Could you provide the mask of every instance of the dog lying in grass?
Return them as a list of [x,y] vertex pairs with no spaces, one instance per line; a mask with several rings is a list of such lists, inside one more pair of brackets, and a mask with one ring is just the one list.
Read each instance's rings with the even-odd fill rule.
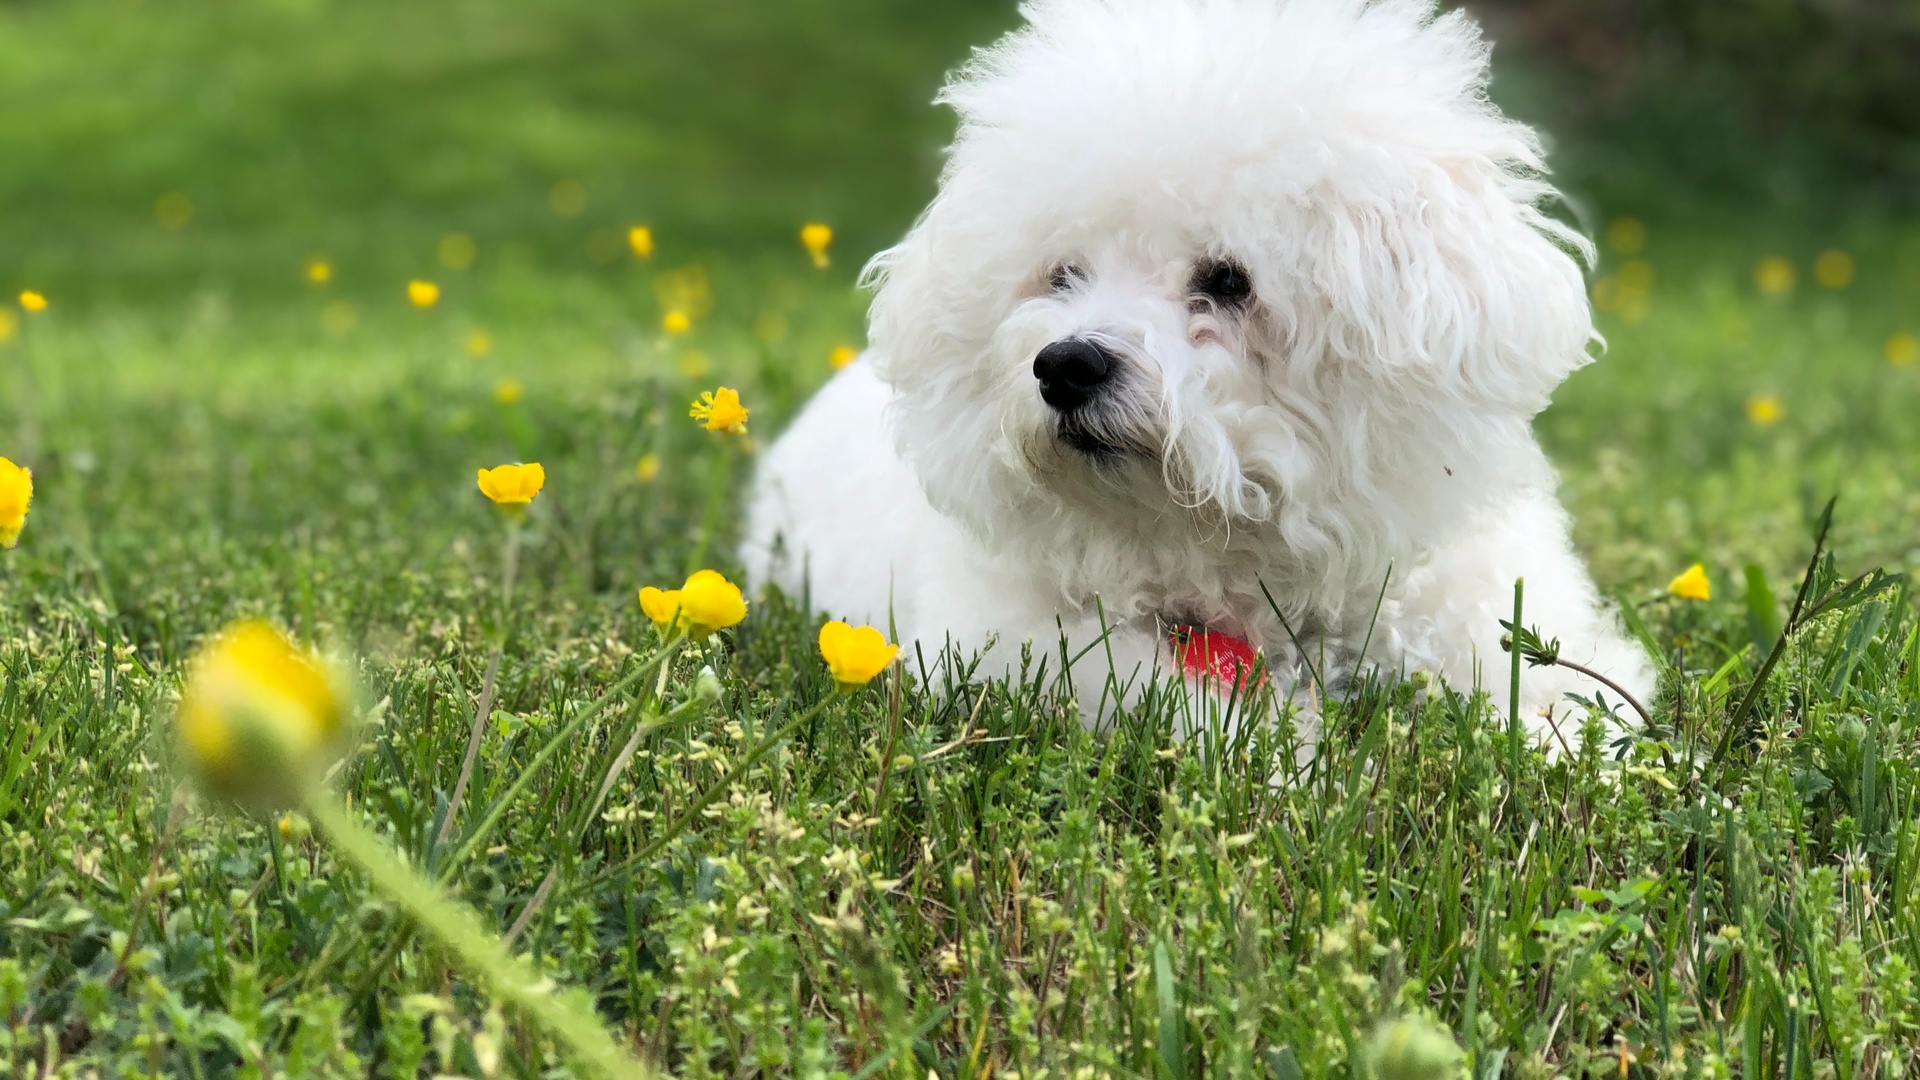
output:
[[[904,240],[872,262],[871,351],[832,380],[764,456],[742,554],[754,585],[774,584],[833,616],[889,624],[931,658],[950,643],[1004,669],[1024,640],[1051,652],[1063,632],[1091,718],[1114,676],[1135,687],[1156,671],[1239,677],[1257,652],[1281,692],[1370,670],[1433,672],[1458,688],[1507,685],[1500,619],[1511,617],[1515,579],[1525,578],[1525,624],[1564,642],[1562,653],[1644,699],[1654,681],[1644,652],[1622,634],[1572,548],[1553,473],[1530,428],[1556,387],[1598,351],[1582,274],[1590,243],[1544,210],[1555,199],[1536,134],[1487,100],[1488,48],[1468,16],[1415,0],[1037,0],[1023,9],[1027,24],[965,65],[940,96],[961,118],[937,197]],[[1524,673],[1521,710],[1537,739],[1565,694],[1598,689],[1585,675],[1551,664]]]

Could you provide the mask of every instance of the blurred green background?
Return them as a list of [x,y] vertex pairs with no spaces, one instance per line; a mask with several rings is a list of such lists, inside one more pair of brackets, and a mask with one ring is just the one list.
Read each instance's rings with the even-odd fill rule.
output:
[[[352,411],[423,407],[447,458],[562,453],[551,422],[517,425],[489,415],[494,393],[524,393],[527,409],[591,409],[651,379],[668,398],[720,380],[746,389],[764,436],[827,374],[833,349],[860,344],[865,301],[853,281],[864,258],[899,235],[931,193],[951,118],[928,104],[946,70],[1017,21],[1010,0],[788,0],[750,5],[679,0],[385,3],[368,0],[9,0],[0,14],[0,288],[42,290],[53,307],[32,320],[33,349],[5,353],[0,422],[55,495],[67,459],[136,477],[166,443],[242,455],[261,426],[262,468],[310,456]],[[1905,1],[1491,0],[1475,9],[1498,44],[1495,98],[1550,132],[1569,211],[1604,242],[1594,282],[1611,355],[1567,385],[1540,426],[1566,473],[1584,544],[1610,587],[1650,582],[1683,556],[1789,565],[1820,494],[1855,491],[1858,556],[1899,563],[1909,555],[1911,416],[1920,396],[1904,345],[1920,328],[1920,233],[1910,222],[1920,178],[1920,95],[1911,94],[1920,6]],[[835,227],[832,266],[815,271],[796,239],[809,220]],[[114,508],[169,498],[162,483],[128,495],[91,485]],[[438,283],[439,305],[416,311],[404,291],[412,278]],[[663,334],[667,310],[698,306],[692,334]],[[651,229],[654,253],[637,259],[626,238],[635,225]]]

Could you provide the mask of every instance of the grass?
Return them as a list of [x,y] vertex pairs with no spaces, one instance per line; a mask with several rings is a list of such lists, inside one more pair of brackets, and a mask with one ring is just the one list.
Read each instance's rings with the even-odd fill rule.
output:
[[[0,1064],[12,1075],[563,1073],[545,1030],[494,998],[299,819],[279,829],[192,796],[164,731],[185,655],[231,618],[256,613],[350,658],[373,721],[334,784],[365,823],[453,890],[559,985],[587,992],[614,1033],[677,1075],[1266,1077],[1434,1075],[1372,1050],[1383,1024],[1423,1016],[1451,1031],[1476,1076],[1897,1076],[1918,1065],[1920,622],[1903,580],[1870,595],[1843,592],[1854,574],[1913,564],[1920,372],[1881,359],[1889,335],[1919,331],[1920,227],[1873,220],[1836,233],[1775,221],[1737,238],[1653,222],[1646,303],[1603,315],[1610,355],[1572,380],[1538,426],[1560,465],[1582,549],[1664,658],[1655,729],[1628,746],[1511,764],[1484,697],[1374,685],[1329,709],[1330,738],[1290,784],[1264,781],[1293,756],[1284,724],[1232,742],[1163,697],[1102,732],[1084,731],[1044,649],[1024,682],[979,683],[919,658],[860,693],[835,699],[806,615],[780,596],[757,599],[747,623],[676,658],[660,697],[644,689],[573,725],[653,647],[633,592],[726,557],[752,451],[697,431],[684,412],[698,389],[740,386],[765,439],[861,331],[852,271],[926,196],[940,121],[913,108],[949,63],[1007,19],[996,5],[921,8],[854,0],[733,13],[719,5],[221,5],[186,13],[115,4],[29,5],[0,12],[8,96],[49,104],[0,117],[0,195],[40,211],[4,219],[5,285],[42,288],[54,303],[0,350],[0,452],[34,466],[38,496],[20,548],[0,556]],[[476,466],[539,459],[551,477],[526,530],[511,605],[500,603],[501,525],[472,488]],[[489,656],[506,635],[498,689],[463,808],[440,839]],[[1821,506],[1837,494],[1830,550],[1766,680],[1756,681],[1800,590]],[[661,236],[654,261],[595,261],[589,238],[643,220]],[[686,302],[692,265],[709,277],[712,305],[685,338],[658,329],[665,307]],[[834,267],[814,271],[793,234],[815,216],[840,227]],[[1752,266],[1777,251],[1800,271],[1791,295],[1760,296]],[[1822,289],[1808,268],[1827,247],[1853,254],[1857,280]],[[1672,600],[1664,584],[1696,559],[1711,575],[1710,602]],[[480,243],[471,270],[437,265],[438,239],[459,229]],[[169,230],[151,212],[165,191],[191,195],[193,221]],[[547,201],[560,179],[585,183],[589,208],[560,218]],[[423,274],[443,283],[439,307],[409,309],[402,285]],[[315,253],[339,268],[324,289],[300,278]],[[1746,418],[1756,394],[1785,408],[1770,427]],[[717,703],[696,697],[703,665],[721,677]],[[749,751],[817,706],[762,758]]]

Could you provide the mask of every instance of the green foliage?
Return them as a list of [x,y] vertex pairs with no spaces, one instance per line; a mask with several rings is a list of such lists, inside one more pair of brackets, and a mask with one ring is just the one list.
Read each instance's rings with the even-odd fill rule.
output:
[[1920,95],[1914,94],[1913,73],[1920,65],[1920,9],[1905,0],[1855,0],[1843,3],[1788,0],[1490,0],[1470,7],[1489,18],[1500,40],[1514,45],[1511,60],[1556,91],[1554,106],[1537,110],[1570,140],[1565,164],[1585,188],[1613,204],[1638,204],[1668,215],[1714,211],[1715,205],[1785,204],[1826,216],[1833,187],[1911,211],[1915,181],[1920,178]]

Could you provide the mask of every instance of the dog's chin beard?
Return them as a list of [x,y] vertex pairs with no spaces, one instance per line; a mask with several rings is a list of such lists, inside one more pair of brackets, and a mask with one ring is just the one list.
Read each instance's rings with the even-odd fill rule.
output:
[[1060,443],[1095,465],[1118,464],[1123,458],[1140,456],[1138,447],[1116,439],[1097,425],[1086,423],[1080,413],[1072,413],[1061,417],[1056,423],[1054,435]]
[[1114,423],[1094,410],[1080,409],[1059,416],[1054,422],[1052,436],[1059,444],[1075,455],[1097,466],[1114,466],[1129,460],[1152,462],[1159,459],[1162,449],[1159,443],[1135,427]]

